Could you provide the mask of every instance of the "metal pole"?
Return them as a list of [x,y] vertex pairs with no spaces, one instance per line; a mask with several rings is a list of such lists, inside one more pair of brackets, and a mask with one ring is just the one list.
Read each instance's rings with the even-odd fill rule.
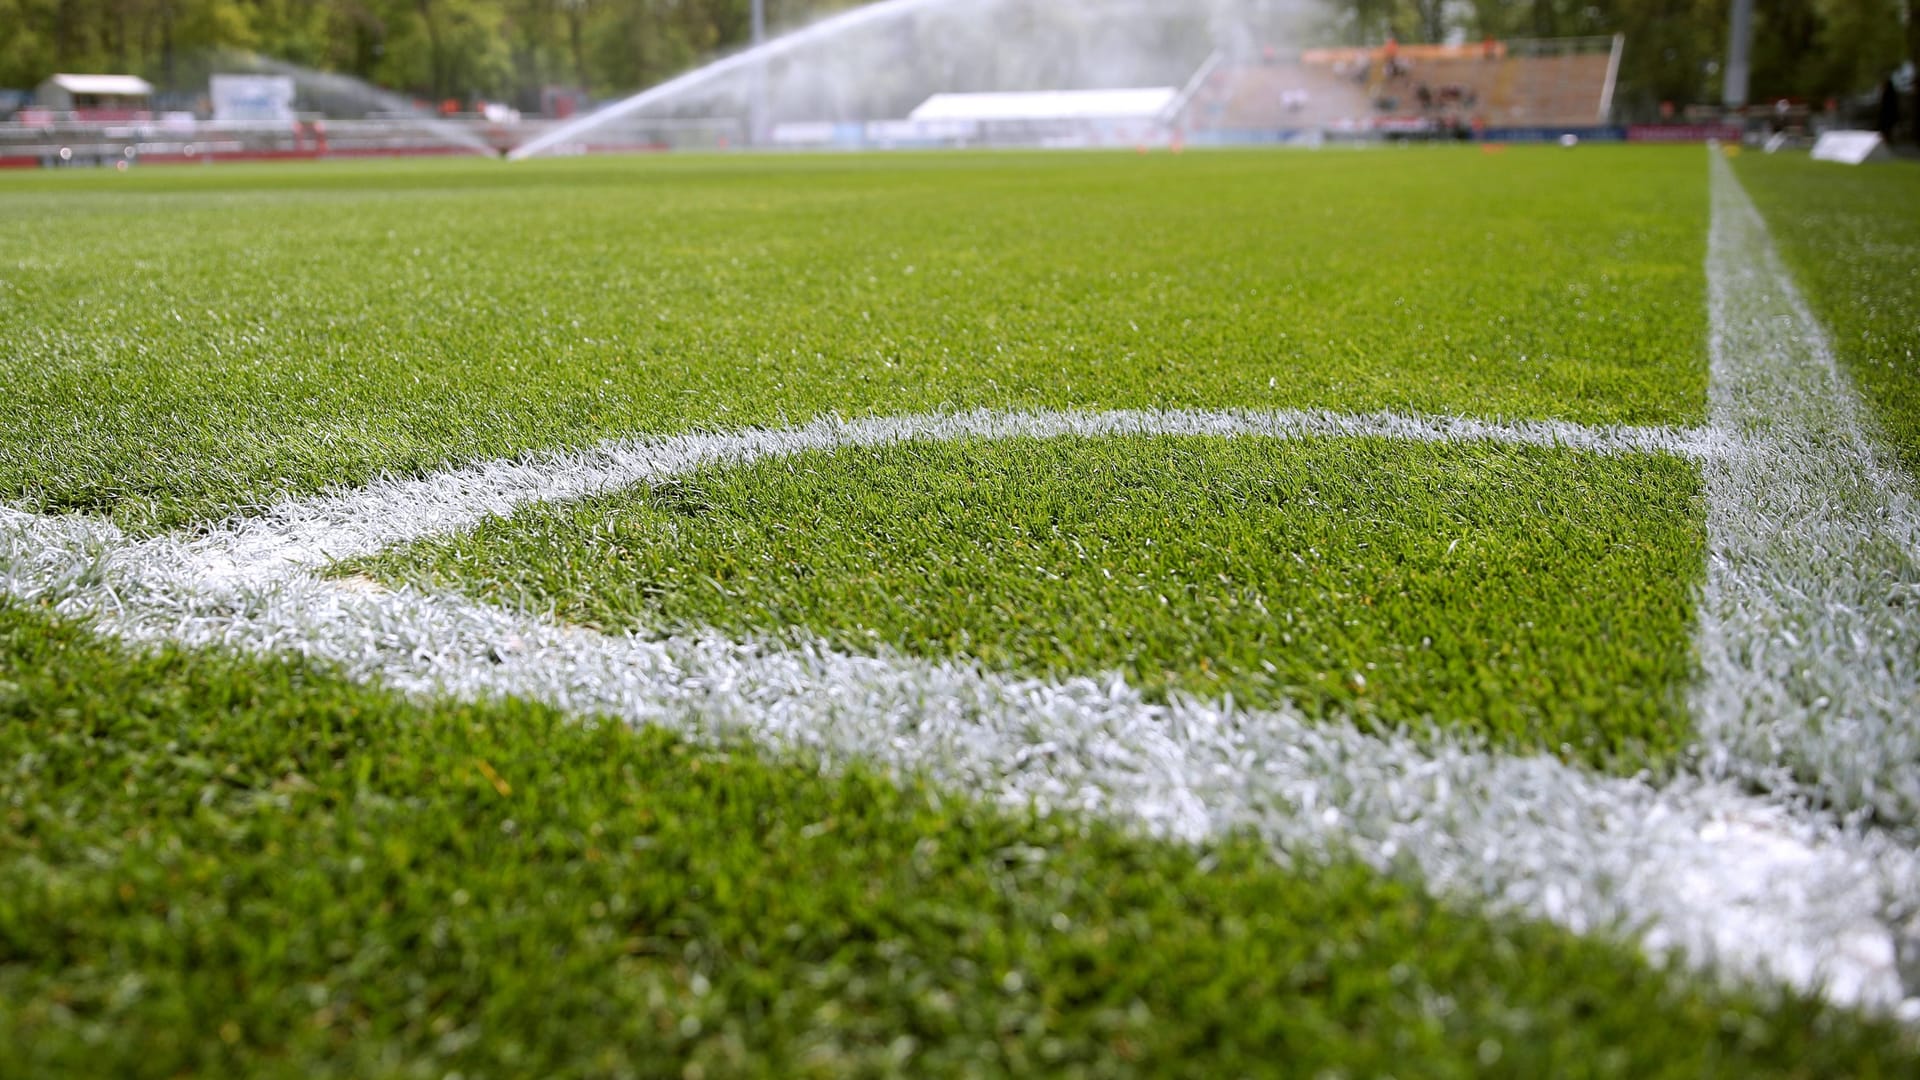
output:
[[751,0],[751,49],[756,55],[750,70],[750,88],[748,141],[750,145],[760,145],[766,139],[768,118],[767,84],[764,58],[757,55],[765,41],[765,0]]
[[1727,61],[1724,76],[1724,104],[1730,110],[1745,107],[1748,99],[1753,6],[1752,0],[1732,0],[1732,4]]

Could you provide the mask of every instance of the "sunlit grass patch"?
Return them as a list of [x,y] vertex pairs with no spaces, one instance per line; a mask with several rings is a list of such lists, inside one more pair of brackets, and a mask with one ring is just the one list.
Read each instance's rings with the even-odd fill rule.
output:
[[1705,542],[1694,466],[1663,454],[1619,456],[1483,444],[1447,446],[1364,439],[1289,442],[1262,438],[1165,437],[972,440],[813,452],[720,467],[577,505],[541,505],[459,536],[429,540],[353,568],[543,610],[589,626],[771,638],[819,637],[839,648],[979,659],[987,668],[1052,677],[1118,672],[1156,696],[1175,691],[1266,706],[1292,701],[1313,715],[1351,714],[1364,722],[1477,731],[1505,744],[1636,766],[1678,750],[1688,734],[1682,698],[1690,669],[1688,637]]

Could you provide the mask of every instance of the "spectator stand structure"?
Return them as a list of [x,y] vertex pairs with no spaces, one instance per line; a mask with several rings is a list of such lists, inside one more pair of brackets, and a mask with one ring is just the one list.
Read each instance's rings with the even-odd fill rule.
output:
[[54,75],[43,81],[35,91],[35,110],[53,117],[81,121],[120,121],[150,119],[154,87],[144,79],[125,74],[62,74]]
[[1200,70],[1177,120],[1187,139],[1198,144],[1281,142],[1324,138],[1391,139],[1481,138],[1512,141],[1552,139],[1568,133],[1587,138],[1618,139],[1622,132],[1608,124],[1624,39],[1613,37],[1479,42],[1472,44],[1320,48],[1287,55],[1268,50],[1255,57],[1232,58],[1218,53]]

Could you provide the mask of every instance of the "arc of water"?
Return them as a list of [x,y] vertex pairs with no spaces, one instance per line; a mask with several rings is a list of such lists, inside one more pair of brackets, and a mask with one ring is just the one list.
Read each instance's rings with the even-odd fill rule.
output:
[[654,103],[701,86],[865,24],[942,3],[946,0],[880,0],[827,18],[713,62],[628,97],[547,132],[509,151],[508,160],[520,160],[547,152],[556,147],[576,140],[584,133],[626,117]]

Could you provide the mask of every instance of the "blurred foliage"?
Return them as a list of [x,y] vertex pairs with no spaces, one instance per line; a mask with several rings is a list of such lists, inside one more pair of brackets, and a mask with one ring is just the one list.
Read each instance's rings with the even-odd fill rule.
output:
[[[153,79],[159,86],[187,89],[195,72],[193,58],[215,49],[251,50],[287,62],[338,72],[421,95],[536,103],[542,86],[581,86],[601,95],[631,89],[686,68],[708,53],[745,40],[749,33],[749,0],[0,0],[0,86],[30,87],[56,71],[130,71]],[[775,24],[850,5],[846,0],[768,0],[768,15]]]
[[[601,97],[656,83],[716,51],[740,45],[750,36],[750,0],[0,0],[0,86],[31,87],[55,71],[133,71],[169,88],[190,89],[198,72],[186,58],[211,49],[248,49],[289,62],[347,74],[436,100],[447,98],[500,100],[535,108],[543,86],[579,87]],[[1321,40],[1376,44],[1391,35],[1404,42],[1626,34],[1619,101],[1641,113],[1664,101],[1680,105],[1716,101],[1726,44],[1727,0],[1300,0],[1323,5],[1316,13]],[[1756,11],[1752,98],[1791,96],[1822,103],[1828,97],[1872,93],[1886,74],[1920,49],[1920,0],[1771,0]],[[859,0],[766,0],[770,27],[796,26]],[[1051,4],[1033,8],[1044,17],[1074,17],[1067,7]],[[1248,0],[1247,7],[1274,8],[1276,0]],[[1195,2],[1195,12],[1220,5]]]

